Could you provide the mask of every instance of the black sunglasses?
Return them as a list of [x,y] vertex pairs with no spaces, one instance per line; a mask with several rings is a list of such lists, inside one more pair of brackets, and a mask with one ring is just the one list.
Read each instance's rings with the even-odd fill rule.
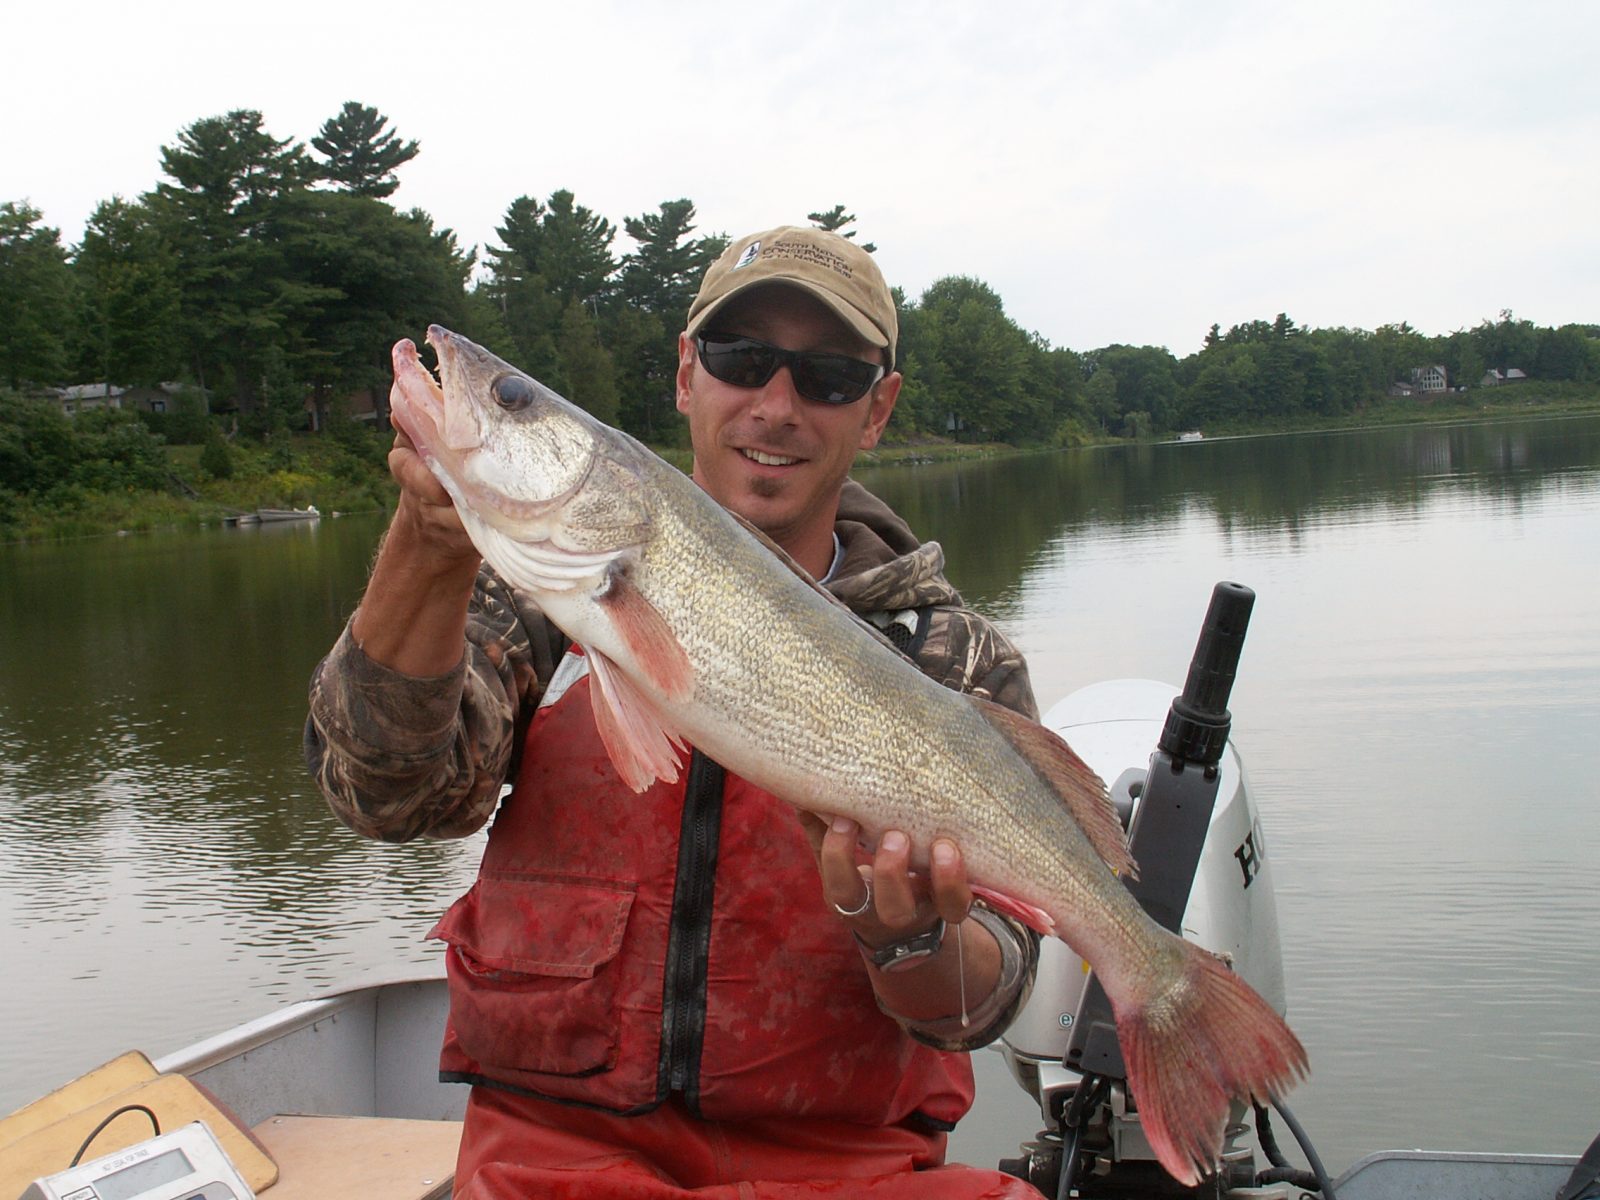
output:
[[704,333],[696,337],[700,361],[714,378],[740,388],[757,388],[765,385],[781,367],[788,366],[797,393],[807,400],[832,405],[846,405],[861,399],[885,374],[884,366],[837,354],[787,350],[756,339],[727,333]]

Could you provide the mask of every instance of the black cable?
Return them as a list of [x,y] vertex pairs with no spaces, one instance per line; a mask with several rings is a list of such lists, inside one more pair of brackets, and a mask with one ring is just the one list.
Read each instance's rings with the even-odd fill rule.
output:
[[1255,1177],[1255,1186],[1262,1187],[1277,1183],[1288,1183],[1299,1189],[1314,1192],[1320,1189],[1316,1175],[1309,1171],[1291,1167],[1274,1167],[1257,1173]]
[[155,1136],[160,1136],[161,1131],[158,1118],[151,1108],[141,1104],[128,1104],[115,1109],[98,1124],[85,1139],[72,1159],[68,1169],[78,1165],[85,1152],[99,1134],[116,1118],[130,1111],[139,1111],[145,1113],[153,1127]]
[[1083,1132],[1110,1090],[1110,1079],[1097,1074],[1087,1074],[1081,1077],[1060,1118],[1062,1154],[1056,1192],[1056,1200],[1065,1200],[1076,1186],[1079,1149]]
[[1314,1173],[1318,1188],[1325,1200],[1336,1200],[1332,1182],[1304,1130],[1288,1108],[1281,1100],[1274,1100],[1273,1104],[1291,1130]]
[[1272,1130],[1268,1110],[1262,1105],[1253,1101],[1258,1140],[1270,1163],[1276,1168],[1286,1168],[1290,1165],[1278,1146]]
[[1264,1106],[1253,1102],[1258,1140],[1272,1167],[1257,1173],[1255,1180],[1256,1187],[1286,1182],[1308,1191],[1320,1191],[1322,1181],[1312,1172],[1294,1167],[1281,1152],[1273,1132],[1268,1111]]

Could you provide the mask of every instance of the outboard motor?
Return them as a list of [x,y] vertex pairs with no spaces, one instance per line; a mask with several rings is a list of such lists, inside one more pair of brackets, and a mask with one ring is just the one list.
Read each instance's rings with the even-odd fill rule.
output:
[[[1286,1006],[1272,872],[1257,811],[1241,761],[1228,739],[1231,721],[1227,705],[1255,593],[1249,588],[1227,582],[1217,584],[1182,694],[1165,684],[1142,680],[1107,681],[1084,688],[1059,701],[1043,718],[1107,784],[1141,871],[1129,888],[1157,922],[1221,956],[1281,1014]],[[1045,1127],[1019,1158],[1000,1163],[1002,1169],[1034,1183],[1047,1195],[1187,1192],[1158,1166],[1140,1127],[1135,1094],[1130,1100],[1108,1000],[1086,963],[1058,939],[1044,939],[1038,975],[1029,1001],[1004,1037],[1003,1053],[1016,1080],[1039,1104]],[[1246,1143],[1245,1107],[1237,1104],[1225,1138],[1223,1174],[1206,1191],[1259,1187],[1253,1153]],[[1289,1194],[1287,1186],[1252,1193],[1253,1197]]]

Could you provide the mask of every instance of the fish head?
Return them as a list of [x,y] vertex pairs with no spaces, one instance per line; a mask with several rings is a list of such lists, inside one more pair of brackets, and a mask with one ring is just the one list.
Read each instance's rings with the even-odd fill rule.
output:
[[[426,336],[438,359],[437,379],[423,364],[411,340],[397,341],[392,352],[394,375],[390,407],[395,421],[452,498],[470,536],[497,569],[526,554],[508,547],[539,547],[541,557],[614,555],[641,541],[649,526],[642,486],[627,466],[627,439],[525,373],[459,334],[432,324]],[[536,577],[513,581],[537,587]]]
[[397,422],[458,503],[508,533],[539,518],[575,491],[590,472],[598,449],[585,414],[553,391],[464,337],[434,324],[426,338],[439,359],[437,382],[421,363],[416,346],[405,339],[393,349],[395,380],[391,406]]

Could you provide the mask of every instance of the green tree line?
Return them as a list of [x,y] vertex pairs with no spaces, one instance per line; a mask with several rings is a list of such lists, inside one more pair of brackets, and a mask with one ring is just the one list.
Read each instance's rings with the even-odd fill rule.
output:
[[[71,246],[25,201],[0,202],[0,388],[19,394],[73,382],[105,381],[126,387],[181,380],[249,435],[335,423],[357,394],[369,393],[384,416],[391,344],[438,321],[486,345],[602,418],[658,445],[680,437],[673,406],[674,344],[702,272],[728,241],[722,233],[698,233],[694,204],[682,197],[617,223],[585,206],[567,189],[513,198],[482,258],[421,210],[393,206],[398,171],[421,152],[374,109],[351,100],[307,144],[270,135],[260,112],[243,109],[195,121],[159,151],[161,180],[136,200],[113,196],[94,209],[79,243]],[[992,287],[975,278],[953,275],[936,281],[914,300],[899,292],[905,386],[891,433],[1028,444],[1073,443],[1106,436],[1153,436],[1187,428],[1279,423],[1347,414],[1379,400],[1416,368],[1442,364],[1454,385],[1475,385],[1488,370],[1517,368],[1533,379],[1600,382],[1600,343],[1595,326],[1538,327],[1507,312],[1472,329],[1428,337],[1404,323],[1375,330],[1301,328],[1286,315],[1209,332],[1200,350],[1180,360],[1163,347],[1116,344],[1083,352],[1056,346],[1017,325]],[[813,223],[854,237],[854,216],[840,206],[808,215]],[[208,437],[203,422],[164,431],[196,442]]]

